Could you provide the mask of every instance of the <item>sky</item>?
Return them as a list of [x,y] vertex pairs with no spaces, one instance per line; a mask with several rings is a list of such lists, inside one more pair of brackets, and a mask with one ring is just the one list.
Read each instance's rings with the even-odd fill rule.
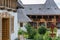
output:
[[[44,4],[46,1],[47,0],[21,0],[23,4]],[[54,0],[55,2],[58,6],[60,9],[60,0]]]

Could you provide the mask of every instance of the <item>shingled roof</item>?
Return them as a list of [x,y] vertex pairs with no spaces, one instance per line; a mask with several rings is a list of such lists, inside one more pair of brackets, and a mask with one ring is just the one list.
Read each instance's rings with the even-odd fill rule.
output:
[[22,1],[20,0],[17,1],[17,6],[20,8],[24,8],[23,5]]
[[24,5],[24,9],[21,10],[20,8],[18,11],[18,18],[19,22],[27,22],[31,21],[28,17],[27,15],[60,15],[60,10],[54,1],[55,0],[46,0],[45,4],[30,4]]
[[18,21],[21,22],[31,22],[31,20],[21,11],[24,9],[19,9],[17,10],[18,14],[17,13],[18,17]]
[[23,13],[25,13],[27,15],[60,15],[60,10],[54,1],[55,0],[46,0],[45,4],[32,4],[24,5],[24,8]]
[[54,0],[46,0],[45,5],[44,3],[44,8],[53,8],[51,9],[55,8],[59,8],[58,7],[55,2]]

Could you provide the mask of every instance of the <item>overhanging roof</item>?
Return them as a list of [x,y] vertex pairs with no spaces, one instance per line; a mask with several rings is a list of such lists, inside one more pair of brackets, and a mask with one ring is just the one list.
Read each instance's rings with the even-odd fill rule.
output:
[[30,18],[26,16],[22,11],[22,9],[18,9],[17,12],[18,12],[17,16],[18,14],[18,21],[21,22],[31,22],[31,20],[29,19]]
[[60,15],[60,9],[46,9],[42,10],[43,9],[39,10],[32,10],[34,11],[28,10],[23,10],[23,14],[24,13],[27,15]]
[[[45,4],[32,4],[24,5],[24,8],[23,13],[27,15],[60,15],[60,10],[54,1],[55,0],[46,0]],[[32,10],[29,9],[32,8]],[[39,10],[39,8],[40,8],[40,9]]]
[[17,6],[20,8],[25,8],[23,6],[23,2],[22,4],[21,0],[18,0],[17,2]]

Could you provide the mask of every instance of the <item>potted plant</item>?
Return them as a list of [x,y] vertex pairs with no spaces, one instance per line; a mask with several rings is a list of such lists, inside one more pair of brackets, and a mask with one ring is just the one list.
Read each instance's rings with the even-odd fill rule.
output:
[[24,40],[24,36],[23,35],[24,31],[21,29],[19,29],[18,34],[18,39],[20,40]]

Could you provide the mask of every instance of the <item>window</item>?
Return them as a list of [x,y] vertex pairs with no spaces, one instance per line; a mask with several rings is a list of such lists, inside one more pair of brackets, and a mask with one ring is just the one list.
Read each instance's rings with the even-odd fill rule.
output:
[[56,19],[59,19],[60,18],[57,14]]
[[32,10],[32,8],[28,8],[31,10]]
[[37,27],[37,23],[35,22],[33,22],[33,26],[36,27]]
[[56,25],[59,30],[60,28],[60,22],[57,22]]
[[42,19],[42,16],[37,16],[38,19]]
[[49,16],[50,19],[54,18],[54,16]]
[[60,21],[60,17],[58,16],[56,16],[56,21],[60,22],[58,21]]
[[48,16],[43,16],[43,17],[45,20],[48,19]]
[[10,0],[9,4],[10,2],[10,5],[9,6],[14,9],[16,9],[17,5],[17,1],[15,0]]
[[33,26],[33,22],[29,22],[30,25]]
[[36,16],[33,15],[32,18],[35,19],[36,19]]
[[55,17],[53,16],[48,16],[44,17],[46,20],[47,21],[53,21],[51,20]]
[[38,9],[41,10],[41,8]]
[[46,8],[49,9],[51,8]]
[[48,22],[47,25],[48,28],[50,28],[53,23],[54,22]]
[[45,23],[44,22],[40,22],[39,25],[40,26],[45,26]]
[[56,7],[55,9],[57,9]]
[[37,23],[35,22],[29,22],[32,27],[36,28],[37,27]]
[[4,1],[3,5],[5,6],[5,0]]
[[6,2],[5,6],[6,5],[7,8],[8,6],[9,2],[8,4],[9,0],[4,1]]
[[23,23],[20,23],[20,27],[23,27]]

